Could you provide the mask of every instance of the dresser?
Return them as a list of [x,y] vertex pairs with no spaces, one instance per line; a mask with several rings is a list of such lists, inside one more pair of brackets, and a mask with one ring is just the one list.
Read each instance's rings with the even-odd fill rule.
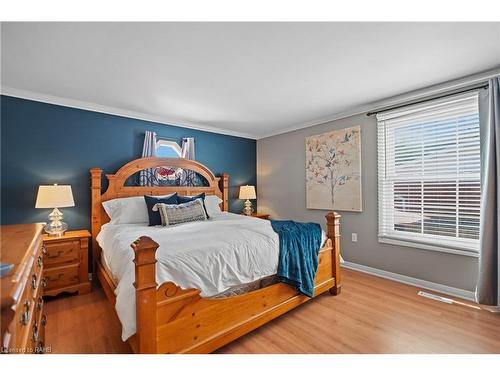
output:
[[21,224],[19,225],[9,225],[1,226],[1,246],[0,259],[2,263],[12,264],[13,268],[7,274],[0,278],[1,290],[1,323],[2,353],[45,353],[45,327],[47,319],[43,311],[43,301],[42,296],[45,283],[43,279],[43,247],[42,234],[43,224]]
[[76,231],[67,231],[62,237],[51,237],[45,234],[43,236],[43,241],[46,251],[44,255],[44,277],[46,284],[44,291],[44,296],[54,296],[62,292],[77,292],[80,294],[88,293],[91,289],[88,275],[88,252],[90,232],[86,230],[78,230]]

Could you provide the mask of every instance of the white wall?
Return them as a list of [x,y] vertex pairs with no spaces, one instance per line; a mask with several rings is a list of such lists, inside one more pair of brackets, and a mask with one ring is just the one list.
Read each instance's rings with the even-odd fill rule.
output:
[[[292,219],[302,221],[315,221],[324,225],[327,211],[307,209],[305,202],[305,137],[337,129],[360,125],[362,141],[363,213],[341,212],[341,249],[344,259],[351,262],[432,282],[470,291],[474,291],[477,272],[477,258],[379,243],[377,236],[377,184],[376,119],[362,114],[303,129],[258,140],[257,145],[257,182],[258,210],[271,214],[274,219]],[[358,243],[351,242],[351,232],[358,232]]]

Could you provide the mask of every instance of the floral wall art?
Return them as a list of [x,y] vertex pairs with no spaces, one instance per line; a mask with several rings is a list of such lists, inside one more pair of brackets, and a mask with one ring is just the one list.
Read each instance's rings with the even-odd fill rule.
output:
[[361,144],[360,127],[356,126],[312,136],[306,138],[306,206],[310,209],[333,209],[342,211],[362,211],[361,170]]

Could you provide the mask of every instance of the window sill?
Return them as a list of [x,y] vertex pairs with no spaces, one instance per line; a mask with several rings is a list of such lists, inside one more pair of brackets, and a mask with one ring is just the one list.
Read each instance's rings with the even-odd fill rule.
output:
[[441,246],[419,243],[413,242],[406,240],[384,237],[379,237],[378,242],[382,243],[414,248],[427,250],[448,253],[476,258],[480,257],[478,253],[473,251],[456,249]]

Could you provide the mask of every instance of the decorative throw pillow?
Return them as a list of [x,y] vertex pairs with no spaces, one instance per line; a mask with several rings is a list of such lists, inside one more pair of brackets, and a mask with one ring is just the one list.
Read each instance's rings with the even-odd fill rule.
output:
[[176,205],[172,205],[163,203],[157,203],[153,208],[154,210],[158,210],[160,214],[163,227],[164,226],[173,225],[182,223],[207,220],[207,218],[202,199],[200,198],[189,202]]
[[197,199],[201,199],[202,201],[205,212],[208,218],[210,217],[205,206],[205,193],[200,193],[200,194],[193,196],[184,196],[178,195],[177,198],[178,204],[186,203]]
[[177,193],[175,193],[165,196],[149,196],[145,195],[144,198],[147,207],[147,211],[149,218],[149,226],[162,225],[160,214],[157,210],[153,210],[154,206],[159,203],[170,204],[178,204],[177,197]]

